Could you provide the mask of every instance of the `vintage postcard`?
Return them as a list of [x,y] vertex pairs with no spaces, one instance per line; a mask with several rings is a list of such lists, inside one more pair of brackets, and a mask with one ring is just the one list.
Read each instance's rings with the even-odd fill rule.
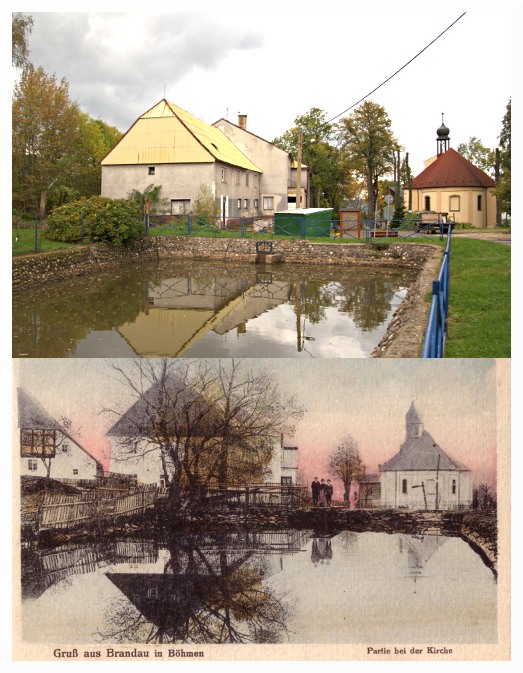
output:
[[244,360],[26,359],[13,361],[13,491],[15,510],[13,553],[13,659],[23,661],[218,662],[236,660],[425,661],[510,660],[510,360]]

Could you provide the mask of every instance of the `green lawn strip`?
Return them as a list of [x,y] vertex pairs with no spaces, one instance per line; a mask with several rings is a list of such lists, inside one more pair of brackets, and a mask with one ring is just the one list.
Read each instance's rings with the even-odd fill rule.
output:
[[510,357],[510,333],[511,317],[510,313],[511,249],[503,244],[473,239],[461,239],[454,236],[451,246],[451,263],[448,332],[445,357]]
[[[17,256],[27,254],[35,253],[35,234],[34,229],[24,228],[12,229],[12,255]],[[41,252],[69,248],[78,244],[55,241],[48,239],[38,230],[37,244],[36,247],[36,252]]]

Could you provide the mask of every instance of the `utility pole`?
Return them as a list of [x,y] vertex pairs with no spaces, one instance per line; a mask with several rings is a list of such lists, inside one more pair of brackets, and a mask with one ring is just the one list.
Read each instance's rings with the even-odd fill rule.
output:
[[301,173],[302,151],[302,133],[301,128],[298,132],[298,152],[297,161],[296,184],[296,209],[301,208]]

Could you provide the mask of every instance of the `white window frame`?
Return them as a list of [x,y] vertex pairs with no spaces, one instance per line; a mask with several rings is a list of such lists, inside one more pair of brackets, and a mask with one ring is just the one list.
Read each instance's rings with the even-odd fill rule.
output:
[[[171,199],[171,215],[184,215],[190,212],[191,203],[190,199]],[[181,211],[179,208],[173,209],[173,204],[180,204],[184,207]]]
[[263,210],[274,210],[274,196],[264,196],[263,199]]

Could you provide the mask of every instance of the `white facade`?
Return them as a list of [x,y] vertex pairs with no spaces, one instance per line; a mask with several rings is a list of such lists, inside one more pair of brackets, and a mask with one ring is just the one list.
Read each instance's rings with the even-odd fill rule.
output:
[[413,403],[406,416],[406,438],[398,453],[380,467],[381,495],[381,507],[386,508],[433,509],[445,510],[472,506],[472,474],[470,469],[448,455],[439,447],[430,434],[424,430],[422,421]]
[[[103,473],[101,464],[76,442],[66,435],[57,432],[55,456],[45,461],[51,460],[50,478],[58,480],[92,480]],[[39,456],[21,456],[20,461],[20,476],[47,477],[47,467]]]
[[298,463],[298,447],[285,446],[282,436],[275,441],[272,460],[269,467],[269,473],[266,480],[267,482],[291,485],[297,485]]
[[160,450],[156,447],[150,448],[145,440],[142,441],[134,452],[130,452],[129,446],[126,444],[125,440],[117,436],[108,436],[110,443],[110,472],[115,473],[128,475],[136,478],[140,483],[149,484],[157,484],[163,486],[166,482],[164,470],[161,459]]
[[[287,209],[288,187],[291,177],[291,160],[288,153],[265,140],[247,131],[246,126],[247,121],[245,115],[240,115],[239,124],[235,125],[227,120],[221,119],[212,125],[219,129],[256,165],[263,171],[260,177],[260,198],[258,215],[263,216],[272,215],[276,212]],[[304,167],[303,174],[307,173]]]
[[48,477],[58,480],[92,480],[103,474],[103,468],[100,462],[96,459],[64,430],[58,422],[52,418],[38,402],[22,389],[18,389],[17,400],[18,411],[17,415],[18,423],[17,431],[18,445],[18,454],[20,458],[20,476]]

